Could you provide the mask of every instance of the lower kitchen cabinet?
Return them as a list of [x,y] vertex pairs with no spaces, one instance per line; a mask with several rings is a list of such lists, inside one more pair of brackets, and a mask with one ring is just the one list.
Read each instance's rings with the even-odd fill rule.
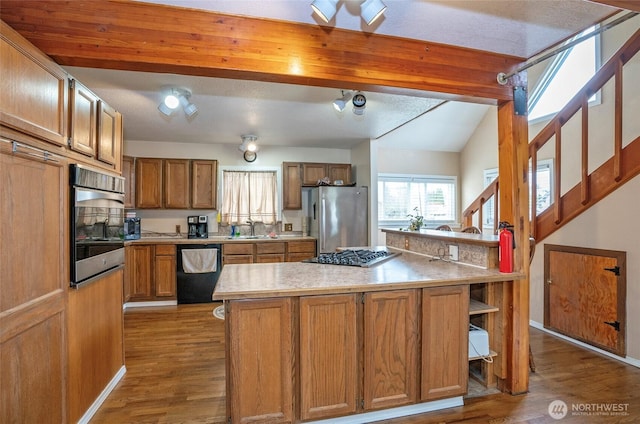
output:
[[254,243],[225,243],[223,246],[223,264],[247,264],[254,263]]
[[272,299],[224,302],[227,309],[226,330],[227,360],[227,403],[228,419],[230,423],[258,422],[281,423],[294,423],[293,401],[294,397],[293,368],[294,361],[293,334],[293,300],[289,298]]
[[287,244],[287,262],[299,262],[303,260],[310,259],[316,256],[316,241],[314,240],[306,241],[289,241]]
[[300,418],[304,420],[327,418],[335,416],[353,414],[357,411],[358,386],[357,378],[358,352],[358,345],[356,311],[356,294],[344,294],[342,295],[312,296],[300,298]]
[[419,367],[419,290],[397,290],[395,291],[373,292],[364,294],[364,382],[363,405],[366,410],[395,407],[415,403],[418,399],[419,376],[416,371]]
[[125,259],[130,296],[129,300],[134,301],[167,300],[176,299],[176,245],[146,245],[134,244],[126,247]]
[[285,262],[285,258],[286,242],[270,242],[268,243],[256,243],[256,263],[268,263]]
[[461,395],[467,393],[468,377],[468,342],[469,320],[469,286],[460,286],[440,287],[423,289],[422,296],[422,363],[421,390],[422,400],[433,400]]

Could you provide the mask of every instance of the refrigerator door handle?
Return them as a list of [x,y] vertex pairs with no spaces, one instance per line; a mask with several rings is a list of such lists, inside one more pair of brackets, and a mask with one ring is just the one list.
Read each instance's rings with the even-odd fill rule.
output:
[[313,206],[313,219],[315,220],[317,219],[316,214],[316,204],[314,201]]
[[[324,234],[326,227],[326,223],[324,222],[326,215],[326,199],[323,197],[321,200],[321,208],[319,220],[319,230],[320,234]],[[320,245],[321,252],[325,252],[326,237],[322,237],[320,238],[321,242],[321,247]]]

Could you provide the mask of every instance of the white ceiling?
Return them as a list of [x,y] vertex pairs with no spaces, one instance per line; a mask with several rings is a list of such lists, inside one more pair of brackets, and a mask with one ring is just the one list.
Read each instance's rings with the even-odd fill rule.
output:
[[[377,139],[380,145],[399,148],[451,151],[460,151],[488,109],[486,105],[449,102],[435,108],[440,100],[366,92],[367,106],[364,116],[354,116],[349,107],[341,114],[334,111],[330,103],[347,87],[322,88],[259,82],[148,73],[67,67],[69,72],[124,115],[125,140],[136,140],[239,144],[242,134],[256,134],[260,145],[349,148],[364,140]],[[617,9],[583,0],[459,0],[437,1],[415,0],[383,0],[388,6],[383,19],[369,28],[359,17],[360,0],[341,1],[331,26],[462,46],[522,57],[530,57],[612,13]],[[209,10],[225,13],[326,25],[312,14],[309,0],[143,0],[150,2]],[[157,111],[162,89],[168,86],[189,88],[193,93],[191,101],[199,107],[199,113],[189,120],[180,112],[168,118]]]

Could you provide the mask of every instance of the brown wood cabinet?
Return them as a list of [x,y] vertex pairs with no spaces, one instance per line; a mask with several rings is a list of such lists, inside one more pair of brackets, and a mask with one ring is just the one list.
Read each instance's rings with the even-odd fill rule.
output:
[[190,165],[189,160],[181,159],[164,159],[163,162],[164,171],[163,176],[163,207],[170,209],[188,209],[190,204]]
[[163,205],[162,192],[163,172],[162,159],[150,158],[136,158],[135,165],[135,203],[137,208],[161,208]]
[[154,294],[156,298],[176,298],[177,294],[176,279],[176,245],[155,245],[155,252],[154,277]]
[[77,422],[89,408],[124,364],[122,290],[124,270],[119,269],[89,284],[68,292],[68,364],[69,422]]
[[97,129],[98,115],[98,104],[99,100],[97,96],[77,80],[70,79],[70,112],[69,121],[70,125],[69,134],[69,147],[74,150],[91,157],[95,156],[96,152]]
[[316,256],[316,240],[303,240],[299,241],[287,241],[287,262],[299,262],[306,259],[310,259]]
[[301,163],[283,162],[282,169],[283,167],[282,176],[283,184],[282,188],[283,192],[283,210],[298,210],[302,209],[302,194],[301,187],[302,189]]
[[285,262],[286,244],[285,242],[269,242],[267,243],[256,243],[256,254],[255,263],[266,263]]
[[[68,235],[68,165],[62,157],[58,162],[42,160],[30,155],[11,152],[11,146],[0,142],[0,179],[1,183],[0,208],[3,224],[0,228],[0,295],[0,412],[0,423],[18,422],[22,423],[67,422],[66,411],[67,336],[65,312],[69,269],[67,245]],[[2,64],[3,68],[7,45],[3,44]],[[3,69],[2,84],[7,82]],[[5,24],[1,22],[4,39]],[[27,59],[14,57],[17,61]],[[16,223],[30,223],[21,226]]]
[[225,243],[223,246],[223,264],[248,264],[254,262],[254,243]]
[[363,404],[365,410],[395,407],[414,403],[418,401],[419,376],[416,371],[419,367],[419,290],[398,290],[394,291],[373,292],[364,294],[364,383]]
[[217,209],[217,160],[191,160],[191,207],[195,209]]
[[97,159],[115,168],[117,163],[122,160],[117,155],[121,152],[119,147],[122,143],[122,136],[121,132],[122,122],[122,117],[120,113],[100,99],[98,106],[98,146]]
[[252,422],[289,423],[294,422],[293,401],[294,397],[293,368],[294,359],[293,302],[291,297],[265,300],[236,301],[225,304],[227,309],[226,329],[227,387],[227,408],[230,423]]
[[327,174],[332,184],[338,180],[342,180],[343,184],[347,185],[351,183],[351,164],[331,164],[327,164]]
[[67,125],[68,79],[65,71],[21,36],[3,21],[0,21],[0,69],[2,92],[0,99],[0,123],[12,128],[60,146],[67,146]]
[[321,163],[302,163],[302,186],[318,186],[318,181],[328,176],[327,171],[327,164]]
[[125,192],[124,207],[128,209],[135,208],[135,164],[135,158],[127,156],[124,156],[122,162],[122,176],[125,180]]
[[357,409],[358,386],[357,377],[358,348],[356,310],[356,294],[335,295],[300,297],[300,419],[305,420],[327,418],[355,413]]
[[151,245],[133,244],[125,248],[126,269],[128,274],[128,280],[130,285],[131,301],[171,300],[176,298],[176,245]]
[[423,289],[422,300],[422,357],[421,400],[433,400],[461,395],[467,393],[468,377],[468,342],[469,320],[469,287],[465,285]]

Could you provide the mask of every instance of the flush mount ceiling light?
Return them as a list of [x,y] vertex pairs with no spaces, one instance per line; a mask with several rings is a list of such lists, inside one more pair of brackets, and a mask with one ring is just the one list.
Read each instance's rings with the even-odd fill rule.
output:
[[244,152],[248,151],[251,152],[255,152],[258,150],[257,141],[258,137],[254,135],[243,135],[241,136],[242,142],[239,146],[239,150]]
[[158,106],[158,110],[167,116],[172,115],[175,110],[177,110],[178,106],[182,106],[183,110],[188,119],[190,118],[198,112],[197,106],[189,101],[191,94],[189,90],[178,88],[171,88]]
[[333,17],[336,13],[338,0],[314,0],[311,5],[311,7],[316,14],[325,22],[329,22]]
[[344,90],[341,90],[342,97],[338,98],[333,101],[333,106],[336,111],[341,112],[345,109],[347,103],[351,98],[352,94],[350,92],[346,92],[346,94]]
[[356,115],[363,115],[366,107],[366,98],[363,93],[359,92],[357,92],[353,97],[352,101],[353,107],[353,113]]
[[361,6],[361,16],[366,23],[370,25],[379,18],[383,14],[387,7],[381,0],[366,0]]

